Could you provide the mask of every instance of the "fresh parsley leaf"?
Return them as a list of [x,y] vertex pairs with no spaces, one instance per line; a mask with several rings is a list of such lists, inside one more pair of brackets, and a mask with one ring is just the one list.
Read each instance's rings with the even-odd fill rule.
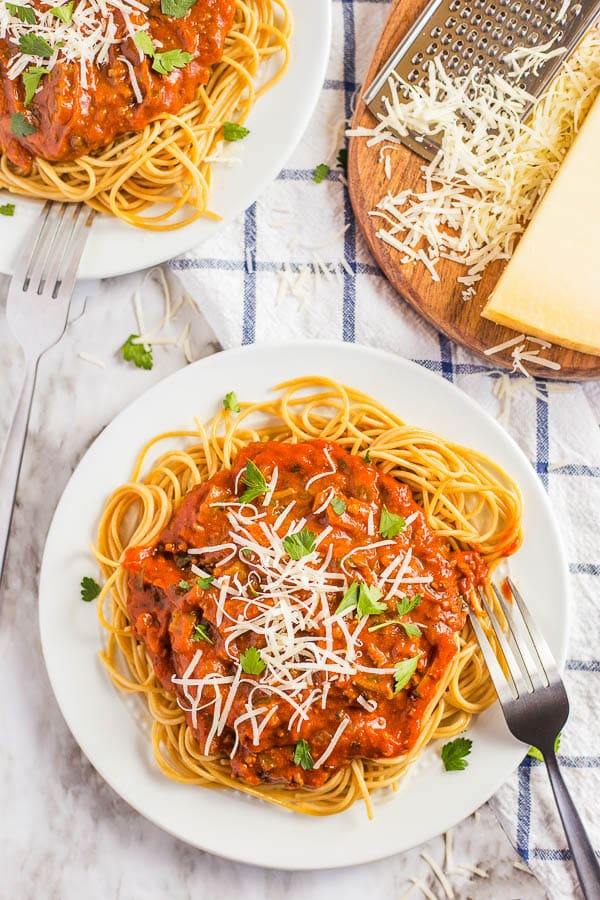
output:
[[394,680],[395,681],[394,694],[399,693],[408,683],[417,669],[418,662],[421,654],[419,652],[416,656],[402,661],[395,665]]
[[224,122],[223,131],[224,141],[233,142],[243,139],[250,133],[249,129],[238,123],[230,122]]
[[182,18],[196,2],[196,0],[161,0],[161,11],[163,15],[167,15],[177,19]]
[[214,643],[209,634],[206,625],[202,623],[195,623],[191,639],[194,642],[204,641],[210,644]]
[[342,169],[344,173],[347,173],[348,152],[347,148],[342,148],[338,151],[337,158],[337,167]]
[[91,602],[97,598],[101,591],[101,587],[92,577],[84,576],[81,581],[80,589],[81,591],[81,599],[85,602]]
[[345,593],[342,600],[335,611],[336,615],[346,610],[357,606],[359,593],[359,582],[352,582]]
[[260,470],[252,460],[248,460],[241,478],[241,482],[247,488],[240,497],[240,503],[249,503],[261,495],[266,493],[268,485],[264,476]]
[[29,106],[35,94],[42,76],[49,73],[50,70],[46,68],[35,66],[31,66],[22,74],[22,79],[25,89],[25,94],[24,103],[25,107]]
[[134,42],[139,49],[147,56],[153,57],[155,52],[154,44],[148,32],[144,31],[138,31],[134,37]]
[[254,646],[250,646],[240,655],[240,662],[243,672],[248,674],[259,675],[263,672],[266,667],[266,665],[259,651]]
[[382,592],[375,586],[371,586],[361,583],[359,587],[357,607],[357,613],[359,617],[367,615],[378,615],[387,610],[386,604],[378,602],[382,596]]
[[420,637],[422,634],[421,630],[417,624],[411,623],[405,623],[401,622],[402,627],[404,628],[405,632],[408,637]]
[[35,127],[28,121],[22,113],[16,113],[11,116],[11,132],[20,138],[26,137],[36,132]]
[[196,580],[197,585],[203,590],[208,590],[211,586],[214,581],[214,576],[208,576],[206,577],[198,577]]
[[344,501],[340,498],[334,497],[331,502],[331,506],[333,510],[336,515],[340,516],[344,513],[346,509],[346,505]]
[[248,548],[243,548],[241,551],[242,555],[246,558],[249,558],[251,555],[251,550]]
[[[541,762],[544,762],[544,758],[543,755],[539,749],[533,746],[531,746],[528,751],[527,755]],[[562,733],[559,733],[555,739],[554,748],[555,753],[557,753],[559,749]]]
[[472,740],[460,737],[446,744],[442,747],[441,756],[446,771],[462,771],[469,765],[465,758],[471,753],[472,745]]
[[322,162],[321,164],[317,165],[313,172],[313,176],[312,180],[318,184],[322,183],[327,176],[330,172],[330,167]]
[[229,410],[235,413],[238,413],[242,410],[238,402],[236,394],[234,391],[229,391],[226,395],[223,401],[224,408]]
[[370,463],[371,461],[371,457],[370,450],[368,449],[365,454],[364,458],[365,462]]
[[395,537],[404,530],[406,523],[404,518],[394,513],[390,513],[384,504],[381,514],[379,526],[379,532],[384,539],[391,539]]
[[15,209],[15,205],[11,203],[0,205],[0,215],[13,217]]
[[305,770],[312,770],[314,766],[313,760],[308,742],[301,738],[296,745],[294,752],[294,764],[299,765]]
[[139,368],[151,370],[153,366],[152,348],[147,345],[134,343],[132,342],[140,336],[132,333],[120,349],[122,353],[124,360],[128,362],[132,362]]
[[180,591],[186,592],[191,590],[191,585],[187,581],[182,579],[178,584],[177,587]]
[[283,542],[283,546],[285,550],[293,560],[298,560],[314,551],[316,543],[316,534],[304,527],[301,531],[293,533],[284,538]]
[[399,601],[397,603],[397,608],[398,616],[401,617],[409,613],[419,605],[422,601],[422,596],[419,594],[415,594],[413,598],[404,597]]
[[72,20],[74,5],[74,0],[70,0],[68,3],[61,6],[53,7],[50,9],[50,13],[61,20],[66,24],[71,24]]
[[170,74],[175,68],[184,68],[188,63],[192,61],[193,57],[189,52],[179,49],[173,49],[160,53],[154,53],[152,69],[162,75]]
[[35,10],[31,7],[23,6],[11,3],[6,3],[6,7],[10,14],[19,18],[21,22],[28,24],[35,24],[36,20]]
[[19,41],[19,48],[24,54],[46,58],[50,58],[53,54],[53,49],[45,39],[38,35],[31,33],[27,33],[20,36]]

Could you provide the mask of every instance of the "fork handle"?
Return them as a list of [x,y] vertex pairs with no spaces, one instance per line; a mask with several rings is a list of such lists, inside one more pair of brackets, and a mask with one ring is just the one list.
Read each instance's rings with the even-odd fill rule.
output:
[[28,426],[37,371],[37,361],[27,360],[25,376],[12,422],[8,432],[3,454],[0,459],[0,582],[1,584],[16,493]]
[[586,831],[564,781],[553,748],[549,752],[545,748],[543,754],[551,785],[578,876],[584,897],[588,900],[597,900],[600,896],[600,865]]

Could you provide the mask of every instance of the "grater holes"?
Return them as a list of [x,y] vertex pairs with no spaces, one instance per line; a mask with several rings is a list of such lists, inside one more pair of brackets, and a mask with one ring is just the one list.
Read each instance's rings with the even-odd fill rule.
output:
[[490,33],[494,26],[494,22],[492,20],[488,19],[483,23],[482,28],[482,29],[484,33]]
[[[517,29],[517,34],[520,38],[524,38],[527,35],[528,31],[528,26],[524,24]],[[551,25],[550,28],[552,27]]]
[[529,34],[527,38],[527,42],[530,46],[534,46],[537,43],[539,36],[538,32],[534,31]]
[[500,48],[498,44],[493,44],[489,47],[488,52],[489,57],[495,58],[499,54],[500,50]]
[[548,11],[548,15],[553,19],[555,18],[558,12],[558,10],[555,6],[551,6]]
[[525,22],[529,22],[530,18],[531,20],[532,13],[531,9],[527,6],[523,11],[521,15],[521,17]]
[[487,0],[475,0],[474,7],[477,9],[482,9],[485,7]]
[[451,48],[453,52],[461,52],[463,49],[465,45],[463,40],[459,38],[453,44]]
[[472,29],[467,36],[467,41],[474,43],[477,39],[479,35],[478,31],[474,29]]
[[439,48],[439,46],[437,42],[433,41],[431,42],[430,42],[425,51],[426,54],[430,56],[435,54]]
[[518,86],[521,90],[526,90],[527,86],[525,82],[523,81],[521,81]]
[[453,39],[453,35],[451,33],[448,33],[444,34],[441,40],[441,44],[445,46],[447,46],[451,43]]
[[522,8],[522,4],[519,0],[515,0],[517,1],[513,3],[511,7],[511,11],[518,14],[521,10]]
[[509,48],[513,46],[514,40],[513,36],[511,34],[507,34],[502,41],[502,45],[507,48]]
[[506,28],[510,31],[514,31],[517,27],[518,23],[517,19],[515,17],[511,17],[507,22],[506,24]]
[[463,76],[467,75],[470,70],[471,66],[468,62],[464,62],[461,66],[458,71],[458,76]]
[[432,39],[436,39],[440,37],[442,35],[443,31],[441,27],[437,26],[432,29],[430,36]]
[[460,62],[460,58],[455,54],[449,59],[447,63],[447,69],[452,70],[456,69]]
[[418,69],[414,69],[409,72],[409,73],[407,77],[407,81],[412,84],[414,84],[419,79],[420,75],[420,73]]
[[451,29],[455,28],[457,24],[457,21],[455,17],[451,16],[446,19],[446,20],[444,24],[445,27]]
[[415,53],[411,58],[411,62],[413,65],[417,65],[421,64],[424,58],[423,53],[419,51],[419,52]]
[[532,18],[531,23],[532,27],[537,28],[541,27],[543,21],[542,17],[538,14],[537,14]]
[[482,50],[486,50],[487,47],[489,42],[487,37],[483,36],[482,36],[478,42],[477,45],[478,49]]
[[506,20],[508,15],[507,10],[503,9],[498,13],[497,19],[498,23],[503,24]]
[[492,60],[488,60],[488,61],[483,68],[483,72],[486,74],[490,74],[494,72],[495,68],[495,62]]
[[491,39],[494,40],[498,40],[502,37],[503,33],[503,29],[500,26],[496,25],[491,34]]
[[467,5],[462,9],[460,14],[462,18],[470,18],[472,14],[472,7]]
[[[542,32],[545,36],[549,37],[552,33],[554,28],[554,25],[550,22],[549,22],[542,28]],[[527,28],[526,30],[525,28],[525,34],[526,32]]]
[[445,49],[440,53],[439,57],[441,62],[444,63],[448,60],[450,54],[449,50]]
[[468,26],[466,22],[460,22],[456,29],[456,35],[461,36],[465,35],[468,29]]
[[466,60],[470,60],[473,56],[475,52],[473,47],[472,46],[468,46],[465,50],[463,55]]
[[546,9],[547,4],[547,0],[538,0],[535,4],[537,10],[542,11]]
[[497,7],[495,3],[491,3],[486,9],[485,11],[487,15],[493,16],[495,15],[497,11]]
[[455,12],[459,10],[461,7],[461,0],[452,0],[449,5],[448,7],[451,12]]

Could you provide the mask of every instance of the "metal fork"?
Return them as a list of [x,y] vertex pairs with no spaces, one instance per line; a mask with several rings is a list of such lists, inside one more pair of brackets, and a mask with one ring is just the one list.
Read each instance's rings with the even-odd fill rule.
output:
[[0,462],[0,583],[2,578],[16,491],[22,460],[39,360],[42,354],[60,340],[66,328],[70,303],[80,261],[94,215],[93,210],[80,204],[64,204],[47,201],[42,210],[31,243],[31,251],[23,253],[18,263],[10,285],[7,303],[7,321],[25,356],[25,373],[17,405]]
[[569,704],[566,691],[551,652],[513,581],[509,578],[507,582],[514,600],[512,604],[507,603],[495,583],[493,589],[506,618],[512,640],[510,644],[483,592],[479,591],[482,603],[504,656],[508,674],[504,673],[475,613],[469,609],[469,617],[491,676],[509,729],[516,738],[539,749],[542,754],[585,900],[598,900],[600,896],[600,867],[587,833],[561,775],[555,752],[555,741],[569,715]]

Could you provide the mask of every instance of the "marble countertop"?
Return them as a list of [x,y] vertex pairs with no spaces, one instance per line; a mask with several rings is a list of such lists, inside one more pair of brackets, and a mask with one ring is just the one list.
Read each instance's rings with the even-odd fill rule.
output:
[[[4,687],[1,706],[3,737],[0,754],[0,898],[52,900],[107,898],[238,898],[268,900],[341,897],[352,900],[375,894],[379,900],[399,900],[410,889],[412,877],[421,879],[436,898],[444,895],[420,853],[426,849],[440,864],[443,860],[444,838],[380,862],[342,870],[298,873],[266,870],[232,863],[185,846],[142,818],[108,787],[87,761],[67,729],[52,694],[44,668],[37,625],[37,582],[45,537],[56,504],[71,472],[95,436],[125,405],[165,375],[186,363],[178,347],[156,347],[154,369],[148,372],[126,365],[118,355],[119,346],[136,327],[131,297],[144,275],[140,273],[83,287],[74,301],[70,325],[61,343],[48,352],[41,362],[0,604],[0,679]],[[487,879],[465,871],[451,879],[458,898],[538,900],[546,896],[542,887],[529,873],[515,868],[518,858],[487,806],[453,830],[453,864],[482,868]],[[21,353],[9,334],[3,314],[8,279],[0,277],[0,445],[5,436],[21,374]],[[190,309],[192,351],[195,359],[218,350],[218,344],[205,321]],[[160,316],[160,298],[155,285],[146,285],[143,299],[149,322]],[[78,353],[89,354],[104,363],[104,368],[82,359]],[[409,897],[425,896],[415,886]],[[89,296],[82,316],[83,293]]]

